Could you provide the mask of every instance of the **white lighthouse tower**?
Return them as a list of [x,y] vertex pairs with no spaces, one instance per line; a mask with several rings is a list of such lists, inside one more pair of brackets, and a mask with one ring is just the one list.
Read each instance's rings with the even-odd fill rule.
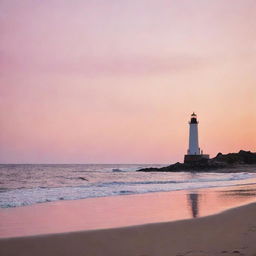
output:
[[193,112],[192,116],[191,114],[191,119],[189,123],[189,148],[187,154],[190,155],[200,155],[200,150],[198,140],[198,123],[196,114]]
[[203,155],[203,151],[201,150],[200,149],[198,139],[198,124],[197,115],[193,112],[191,116],[191,118],[189,122],[189,147],[187,151],[187,153],[184,158],[184,162],[191,162],[200,161],[203,159],[209,159],[209,155]]

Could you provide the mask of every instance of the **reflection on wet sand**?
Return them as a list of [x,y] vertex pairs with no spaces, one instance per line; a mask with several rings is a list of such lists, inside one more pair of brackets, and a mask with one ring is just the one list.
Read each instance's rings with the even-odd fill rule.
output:
[[192,192],[187,195],[188,199],[188,203],[191,208],[192,217],[195,218],[199,217],[199,208],[200,198],[200,194],[199,194],[196,192]]
[[250,185],[244,186],[240,186],[236,189],[234,189],[224,190],[220,191],[220,196],[225,197],[232,197],[233,199],[242,200],[244,198],[255,198],[256,196],[256,189],[254,184]]
[[191,191],[186,195],[187,199],[187,207],[190,213],[188,217],[195,218],[208,215],[220,211],[248,203],[256,201],[256,188],[254,183],[250,185],[242,186],[238,186],[237,188],[231,187],[223,189],[219,188],[211,190],[200,190],[200,194],[196,191]]
[[0,209],[0,218],[1,222],[0,229],[0,237],[29,236],[29,235],[68,232],[82,230],[88,230],[105,229],[161,222],[166,222],[200,217],[215,214],[229,209],[235,207],[251,203],[256,201],[256,185],[247,186],[243,186],[220,188],[204,189],[188,191],[178,191],[154,193],[120,196],[112,197],[104,197],[79,200],[46,203],[23,207]]

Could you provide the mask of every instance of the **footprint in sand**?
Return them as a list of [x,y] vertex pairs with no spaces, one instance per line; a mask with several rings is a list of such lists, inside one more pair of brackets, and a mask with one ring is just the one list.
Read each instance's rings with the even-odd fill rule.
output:
[[190,251],[184,254],[186,256],[209,256],[209,254],[203,251]]
[[[210,256],[211,254],[207,252],[201,251],[191,251],[181,254],[176,254],[176,256]],[[234,256],[243,256],[244,254],[238,250],[229,251],[225,250],[222,251],[218,254],[216,255]],[[216,253],[214,254],[215,256],[216,254]],[[254,256],[256,256],[255,254]]]
[[208,256],[210,255],[206,253],[202,253],[194,252],[195,253],[186,254],[186,256],[188,255],[191,256]]
[[238,250],[228,251],[224,250],[220,252],[222,253],[220,254],[228,255],[226,256],[231,255],[236,256],[234,255],[240,256],[245,255]]
[[256,226],[252,226],[247,230],[250,232],[256,232]]

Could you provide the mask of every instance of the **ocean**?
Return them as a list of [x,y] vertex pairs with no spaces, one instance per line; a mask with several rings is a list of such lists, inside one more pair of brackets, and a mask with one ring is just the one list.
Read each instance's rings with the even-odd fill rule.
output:
[[242,170],[238,173],[231,173],[181,172],[172,173],[164,172],[136,172],[136,170],[147,167],[160,167],[164,165],[114,164],[55,164],[17,165],[10,164],[6,165],[0,165],[0,208],[16,207],[48,202],[64,200],[71,200],[100,197],[158,192],[180,190],[191,190],[204,188],[234,186],[239,185],[252,184],[256,182],[256,173],[247,173]]

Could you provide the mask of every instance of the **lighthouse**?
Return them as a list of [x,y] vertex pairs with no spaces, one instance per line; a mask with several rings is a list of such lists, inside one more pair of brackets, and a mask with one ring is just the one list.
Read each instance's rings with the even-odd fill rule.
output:
[[202,150],[200,149],[199,145],[198,128],[198,124],[197,115],[193,112],[191,115],[191,117],[189,123],[189,147],[187,151],[187,153],[184,158],[184,163],[200,161],[203,159],[209,159],[209,155],[204,155]]
[[200,150],[198,140],[198,124],[197,115],[193,112],[191,116],[191,118],[189,124],[189,144],[188,155],[200,155]]

